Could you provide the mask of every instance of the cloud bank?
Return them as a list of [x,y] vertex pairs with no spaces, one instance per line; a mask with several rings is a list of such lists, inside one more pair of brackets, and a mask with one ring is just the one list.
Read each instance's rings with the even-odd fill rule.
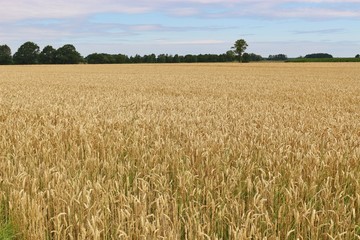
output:
[[154,12],[176,16],[220,17],[233,17],[244,16],[251,17],[282,18],[360,18],[360,0],[306,0],[302,1],[292,0],[221,0],[186,0],[182,1],[176,0],[155,0],[151,1],[145,0],[130,1],[118,0],[54,0],[50,1],[36,0],[18,0],[16,1],[7,1],[3,3],[0,9],[0,18],[1,22],[29,19],[64,18],[85,16],[97,13],[107,13],[105,12],[135,14]]

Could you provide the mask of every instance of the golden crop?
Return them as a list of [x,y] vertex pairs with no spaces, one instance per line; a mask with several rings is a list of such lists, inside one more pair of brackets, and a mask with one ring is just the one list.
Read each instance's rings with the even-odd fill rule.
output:
[[96,65],[52,66],[0,66],[0,226],[11,223],[19,239],[253,239],[360,239],[360,68],[357,63],[324,63],[284,64],[261,63],[255,64]]

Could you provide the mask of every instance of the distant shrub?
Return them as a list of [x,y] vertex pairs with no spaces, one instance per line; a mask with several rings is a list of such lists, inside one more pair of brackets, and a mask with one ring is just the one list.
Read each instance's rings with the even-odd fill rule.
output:
[[304,57],[306,58],[333,58],[333,56],[327,53],[312,53],[314,54],[309,54]]
[[288,55],[282,54],[278,54],[276,55],[269,55],[268,60],[277,61],[283,61],[288,59],[287,56]]
[[288,62],[360,62],[360,58],[295,58],[285,61]]
[[262,61],[263,59],[261,55],[259,55],[252,53],[244,53],[242,57],[243,58],[243,62],[247,62]]

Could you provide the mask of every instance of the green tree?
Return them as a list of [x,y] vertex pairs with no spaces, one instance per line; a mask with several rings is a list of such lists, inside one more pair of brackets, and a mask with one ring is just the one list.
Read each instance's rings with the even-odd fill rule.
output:
[[63,46],[56,50],[55,62],[58,64],[77,64],[83,61],[83,59],[79,52],[78,53],[76,49],[73,45],[69,44],[67,44]]
[[250,62],[250,54],[248,53],[243,53],[242,57],[242,61],[246,63]]
[[39,55],[39,63],[44,64],[53,64],[55,63],[56,51],[52,46],[48,45],[43,49]]
[[136,56],[130,58],[131,63],[142,63],[143,61],[142,57],[138,54],[134,55]]
[[311,53],[313,54],[308,54],[304,57],[307,58],[332,58],[334,57],[330,54],[326,53]]
[[230,50],[226,52],[226,61],[228,62],[232,62],[236,60],[236,57],[234,51]]
[[277,54],[275,55],[269,55],[268,60],[273,61],[284,61],[288,59],[287,56],[288,55],[282,54]]
[[90,64],[111,64],[115,63],[115,59],[114,55],[103,53],[94,53],[89,55],[84,59]]
[[189,63],[196,63],[197,61],[197,57],[196,55],[188,54],[184,56],[184,62]]
[[238,55],[239,59],[239,62],[242,62],[242,55],[245,51],[248,46],[248,45],[244,39],[240,39],[235,42],[233,47],[232,48],[234,53]]
[[157,57],[157,62],[160,63],[166,63],[166,55],[164,54],[159,54]]
[[250,58],[250,61],[262,61],[263,59],[261,55],[253,54],[255,53],[251,53],[249,54]]
[[125,63],[129,63],[130,61],[128,56],[123,54],[116,54],[118,55],[114,55],[115,63],[121,63],[121,64]]
[[38,62],[38,60],[40,49],[38,45],[32,42],[27,42],[25,43],[19,47],[18,51],[14,54],[13,59],[13,60],[15,64],[37,64]]
[[354,57],[356,58],[360,58],[360,55],[358,54]]
[[144,63],[156,63],[156,56],[155,54],[151,54],[149,55],[144,55],[143,60]]
[[1,45],[0,48],[0,64],[3,65],[7,65],[12,63],[12,59],[11,50],[9,46],[5,45]]
[[176,63],[180,63],[180,59],[178,54],[175,54],[173,58],[173,61],[171,62]]

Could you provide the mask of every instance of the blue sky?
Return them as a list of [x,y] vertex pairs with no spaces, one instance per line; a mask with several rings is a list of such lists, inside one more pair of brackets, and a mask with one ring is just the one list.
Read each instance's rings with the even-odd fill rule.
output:
[[277,54],[282,53],[292,57],[318,52],[326,52],[339,57],[353,57],[360,52],[360,0],[307,0],[303,1],[289,0],[183,0],[136,0],[132,1],[114,0],[53,0],[49,1],[37,0],[12,0],[1,4],[0,13],[0,44],[8,44],[14,53],[23,42],[32,41],[36,43],[42,48],[47,45],[51,45],[56,48],[69,43],[75,45],[78,51],[85,56],[93,52],[122,53],[130,55],[140,54],[161,53],[177,54],[225,53],[237,39],[244,38],[249,44],[247,52],[253,52],[266,57],[271,54]]

